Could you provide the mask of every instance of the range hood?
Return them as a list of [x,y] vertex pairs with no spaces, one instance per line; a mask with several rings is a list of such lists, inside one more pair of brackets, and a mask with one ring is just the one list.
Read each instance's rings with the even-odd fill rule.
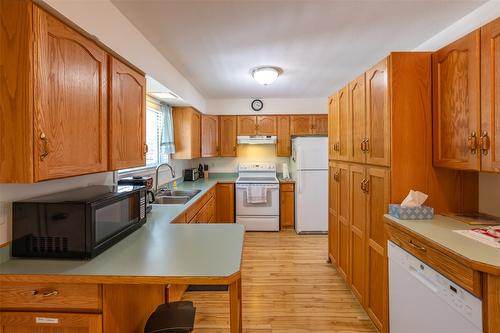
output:
[[237,143],[240,144],[276,144],[277,138],[276,136],[237,136]]

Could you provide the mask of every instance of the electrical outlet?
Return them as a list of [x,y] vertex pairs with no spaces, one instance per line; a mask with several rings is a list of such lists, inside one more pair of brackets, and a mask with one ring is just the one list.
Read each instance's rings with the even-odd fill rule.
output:
[[8,215],[8,210],[10,206],[10,203],[6,202],[0,202],[0,225],[6,224],[7,223]]

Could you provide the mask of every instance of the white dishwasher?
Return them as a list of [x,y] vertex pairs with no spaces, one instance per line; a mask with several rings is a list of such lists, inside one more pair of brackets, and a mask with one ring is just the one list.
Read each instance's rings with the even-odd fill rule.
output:
[[388,246],[389,268],[389,297],[390,333],[442,333],[446,332],[461,333],[482,333],[482,307],[481,300],[476,297],[393,243],[389,241]]

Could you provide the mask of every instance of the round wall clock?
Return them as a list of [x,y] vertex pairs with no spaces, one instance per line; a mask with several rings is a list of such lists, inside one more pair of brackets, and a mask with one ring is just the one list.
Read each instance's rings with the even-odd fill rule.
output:
[[254,99],[251,103],[251,106],[254,111],[258,111],[262,110],[263,106],[263,104],[262,100],[258,99]]

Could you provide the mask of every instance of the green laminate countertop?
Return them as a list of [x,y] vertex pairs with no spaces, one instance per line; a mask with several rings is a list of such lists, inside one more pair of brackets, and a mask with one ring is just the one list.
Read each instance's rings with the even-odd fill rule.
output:
[[111,283],[110,277],[124,277],[127,283],[152,283],[160,281],[167,283],[175,283],[179,278],[188,277],[200,279],[191,279],[189,283],[210,283],[211,278],[223,277],[227,278],[239,272],[242,253],[244,234],[244,226],[237,224],[170,224],[174,219],[194,203],[210,189],[217,184],[218,180],[210,178],[193,182],[178,183],[177,189],[198,189],[202,191],[185,205],[153,205],[152,211],[147,215],[147,223],[139,229],[93,259],[85,261],[77,260],[18,259],[12,258],[0,265],[0,278],[12,280],[13,276],[50,276],[55,282],[65,277],[73,277],[72,281],[103,283]]
[[434,219],[428,220],[401,220],[386,214],[385,218],[391,221],[448,249],[465,258],[478,263],[500,268],[500,249],[494,248],[475,240],[469,238],[452,231],[454,230],[462,230],[471,229],[478,226],[472,226],[449,217],[435,214]]

